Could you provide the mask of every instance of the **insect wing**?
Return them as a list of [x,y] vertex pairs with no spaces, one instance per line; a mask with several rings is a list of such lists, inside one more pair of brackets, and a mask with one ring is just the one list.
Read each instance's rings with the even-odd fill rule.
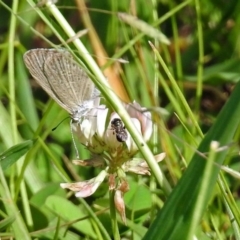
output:
[[47,77],[48,81],[55,93],[55,94],[61,102],[65,103],[69,109],[69,111],[74,112],[78,110],[82,106],[83,102],[92,99],[94,90],[94,85],[84,70],[80,68],[79,64],[74,60],[67,51],[67,54],[57,53],[47,59],[44,66],[44,72]]
[[62,107],[68,111],[70,111],[69,110],[64,103],[60,101],[53,91],[45,74],[44,73],[44,65],[46,61],[47,58],[52,54],[54,50],[40,49],[34,49],[27,51],[24,55],[24,61],[26,66],[31,74],[38,83],[49,95],[51,97]]
[[93,83],[84,71],[72,57],[70,53],[66,50],[42,49],[33,49],[24,54],[24,61],[31,74],[41,86],[57,103],[71,114],[76,111],[80,108],[84,100],[88,100],[92,98],[95,88]]

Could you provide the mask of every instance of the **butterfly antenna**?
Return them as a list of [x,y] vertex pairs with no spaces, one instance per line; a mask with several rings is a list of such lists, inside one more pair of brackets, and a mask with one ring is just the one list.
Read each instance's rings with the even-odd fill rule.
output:
[[72,123],[72,119],[70,122],[70,127],[71,131],[72,139],[76,154],[77,159],[79,159],[79,154],[76,144],[73,133],[73,129],[72,125],[73,127]]
[[52,129],[52,131],[55,131],[59,126],[62,122],[69,118],[70,117],[67,117],[63,119],[57,126]]

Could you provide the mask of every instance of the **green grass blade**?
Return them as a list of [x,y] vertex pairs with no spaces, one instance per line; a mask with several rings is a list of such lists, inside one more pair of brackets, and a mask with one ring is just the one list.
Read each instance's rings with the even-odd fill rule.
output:
[[15,220],[15,216],[13,215],[6,217],[4,220],[0,221],[0,231],[2,231],[7,228],[11,226],[11,225]]
[[8,168],[24,155],[33,145],[35,141],[36,140],[29,140],[22,143],[18,144],[17,144],[7,150],[1,154],[0,155],[0,164],[4,172],[7,168]]
[[[183,239],[190,239],[188,235],[191,229],[193,222],[199,221],[201,219],[193,219],[194,213],[195,211],[199,211],[199,209],[195,209],[196,205],[195,204],[199,196],[203,179],[205,168],[207,163],[206,160],[196,153],[193,157],[192,160],[182,178],[169,197],[163,208],[159,213],[153,224],[150,228],[144,239],[179,239],[179,235]],[[238,83],[228,101],[220,113],[214,125],[206,135],[200,145],[197,151],[204,152],[208,152],[211,141],[218,141],[221,147],[231,142],[240,121],[239,115],[240,109],[240,83]],[[201,214],[202,214],[213,191],[219,171],[219,167],[213,167],[211,171],[211,178],[205,190],[205,195],[201,205]],[[217,152],[215,160],[219,164],[223,164],[227,151]]]
[[4,208],[5,209],[8,216],[12,216],[13,215],[15,216],[15,220],[12,224],[13,233],[15,237],[15,239],[19,239],[30,240],[31,238],[28,231],[27,227],[24,220],[22,216],[22,212],[20,212],[12,198],[10,193],[8,185],[3,173],[2,169],[0,167],[0,194]]

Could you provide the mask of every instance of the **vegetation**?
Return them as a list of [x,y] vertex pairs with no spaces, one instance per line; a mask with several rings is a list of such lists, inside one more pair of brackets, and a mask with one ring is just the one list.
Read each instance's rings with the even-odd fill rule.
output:
[[[171,1],[109,1],[47,1],[33,2],[32,0],[22,1],[0,1],[1,52],[0,57],[0,153],[0,239],[40,239],[65,239],[69,240],[90,239],[204,239],[240,239],[239,179],[240,89],[240,49],[239,45],[240,9],[239,1]],[[76,136],[74,143],[68,120],[62,121],[69,116],[67,112],[55,103],[33,79],[23,62],[23,53],[32,48],[67,48],[84,66],[103,96],[102,102],[118,113],[140,150],[137,157],[145,159],[151,169],[151,176],[146,176],[126,173],[130,189],[124,196],[126,215],[126,225],[116,212],[113,202],[113,191],[109,191],[109,183],[106,179],[92,196],[85,198],[76,198],[73,192],[60,188],[60,182],[77,182],[92,179],[100,173],[101,168],[76,166],[72,162],[76,157],[75,141],[81,159],[87,159],[91,157],[90,151],[80,143]],[[125,103],[136,101],[151,112],[154,125],[152,136],[148,144],[149,148],[145,145],[116,97]],[[157,165],[153,156],[163,152],[167,153],[165,159]],[[106,77],[111,88],[106,85]]]

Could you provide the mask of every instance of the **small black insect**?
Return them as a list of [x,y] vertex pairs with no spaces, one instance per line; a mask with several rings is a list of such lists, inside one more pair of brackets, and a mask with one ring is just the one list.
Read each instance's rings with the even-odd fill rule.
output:
[[123,126],[123,122],[118,118],[114,118],[111,122],[111,126],[115,133],[116,133],[116,137],[117,141],[121,142],[125,142],[127,140],[128,136],[127,132],[124,125]]

